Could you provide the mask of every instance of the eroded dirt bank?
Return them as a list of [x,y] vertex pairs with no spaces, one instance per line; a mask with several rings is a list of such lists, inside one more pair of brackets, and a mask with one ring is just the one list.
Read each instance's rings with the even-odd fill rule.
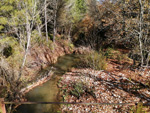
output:
[[[24,75],[27,77],[31,77],[31,79],[36,76],[39,71],[47,67],[48,66],[57,62],[58,57],[62,56],[66,54],[71,54],[73,52],[74,48],[71,47],[66,45],[65,44],[60,42],[56,42],[55,45],[55,49],[54,49],[51,47],[46,46],[42,45],[34,45],[31,49],[30,47],[30,52],[29,52],[26,65],[24,71]],[[65,43],[67,43],[66,41]]]
[[[29,81],[31,85],[28,85],[20,90],[20,93],[26,94],[27,93],[34,88],[40,85],[41,85],[49,80],[50,80],[53,75],[53,69],[49,69],[44,73],[42,75],[42,70],[44,70],[49,66],[56,63],[59,57],[63,56],[67,54],[86,54],[91,52],[91,49],[87,47],[80,47],[76,48],[64,43],[69,43],[68,41],[64,42],[64,39],[61,43],[61,41],[57,41],[55,44],[55,49],[52,49],[51,47],[43,45],[35,45],[31,48],[29,53],[28,56],[26,65],[24,71],[24,78],[27,78]],[[51,67],[53,68],[53,66]]]

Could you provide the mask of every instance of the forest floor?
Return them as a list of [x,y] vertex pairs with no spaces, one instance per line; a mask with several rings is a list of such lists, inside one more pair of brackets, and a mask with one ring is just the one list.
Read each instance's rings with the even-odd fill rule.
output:
[[74,68],[69,72],[68,72],[62,76],[61,80],[58,85],[60,87],[64,102],[69,102],[90,103],[120,103],[120,105],[107,105],[77,104],[71,105],[65,106],[67,105],[62,105],[62,112],[84,113],[92,112],[97,113],[120,113],[130,112],[130,111],[134,112],[137,110],[141,111],[143,110],[149,112],[150,112],[150,108],[148,107],[143,107],[139,105],[138,106],[125,104],[126,105],[121,105],[121,103],[132,103],[132,104],[141,102],[144,103],[149,103],[150,101],[150,78],[149,69],[143,70],[136,69],[132,69],[132,64],[131,60],[123,60],[119,63],[118,60],[112,59],[108,59],[107,62],[107,68],[104,72],[104,70],[96,71],[92,69],[87,68],[81,69]]

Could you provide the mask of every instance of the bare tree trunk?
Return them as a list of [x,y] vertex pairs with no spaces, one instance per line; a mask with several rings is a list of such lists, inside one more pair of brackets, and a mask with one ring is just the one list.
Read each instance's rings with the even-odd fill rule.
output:
[[126,28],[125,21],[125,0],[121,1],[123,2],[123,7],[122,5],[123,9],[122,8],[123,12],[122,10],[123,21],[123,25],[122,27],[123,33],[123,38],[125,38],[125,26]]
[[45,0],[45,25],[46,37],[47,42],[48,40],[48,35],[47,22],[47,0]]
[[143,11],[144,13],[143,5],[141,0],[139,0],[140,6],[140,16],[139,29],[140,29],[139,34],[139,38],[138,36],[139,40],[139,42],[140,46],[139,44],[140,48],[141,60],[141,65],[142,67],[144,62],[143,51],[143,47],[142,43],[143,31],[142,32],[143,24]]
[[57,0],[55,0],[54,6],[55,4],[54,13],[54,22],[53,35],[53,43],[55,43],[55,39],[57,31],[56,27],[56,23],[57,13]]
[[147,66],[148,68],[150,57],[150,53],[149,51],[147,58],[146,68]]
[[41,29],[39,25],[37,25],[40,38],[42,37]]
[[[148,23],[147,27],[148,26],[147,28],[147,32],[144,43],[146,43],[146,40],[147,42],[149,32],[150,22],[148,21]],[[146,61],[147,61],[146,66],[148,69],[150,58],[150,52],[149,50],[148,55]],[[150,15],[150,5],[150,1],[148,1],[148,6],[149,4],[148,11],[148,16],[149,14]],[[149,21],[150,18],[150,16],[149,16],[148,19]]]
[[21,68],[18,78],[18,82],[21,77],[23,69],[25,65],[26,60],[29,48],[31,39],[31,30],[30,25],[29,18],[27,14],[27,11],[26,14],[26,25],[27,39],[27,44],[24,56]]
[[71,41],[71,36],[72,24],[71,24],[68,35],[68,39],[70,43]]

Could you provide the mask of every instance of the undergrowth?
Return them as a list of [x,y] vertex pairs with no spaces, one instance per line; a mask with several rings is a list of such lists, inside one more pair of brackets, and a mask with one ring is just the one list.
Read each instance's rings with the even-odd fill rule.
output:
[[105,70],[106,68],[106,57],[105,57],[103,52],[102,51],[98,52],[94,51],[96,52],[93,52],[91,53],[80,57],[80,60],[78,61],[79,63],[78,62],[77,67],[82,68],[91,68],[97,70]]
[[112,48],[107,48],[105,51],[104,55],[106,58],[107,59],[112,59],[117,60],[117,62],[121,64],[121,63],[125,61],[130,62],[131,62],[131,60],[128,56],[128,54],[124,54],[119,51]]
[[21,48],[17,40],[11,37],[7,37],[0,40],[0,48],[2,51],[1,50],[1,55],[5,57],[9,64],[11,66],[15,68],[19,68],[18,66],[21,64],[23,56],[24,55],[20,54],[23,50],[23,48]]
[[142,103],[138,103],[138,105],[133,107],[132,108],[130,113],[149,113],[150,111],[149,112],[150,107],[143,106],[143,104]]
[[78,99],[84,95],[85,94],[86,95],[90,95],[95,98],[97,97],[95,96],[93,88],[90,88],[85,84],[81,81],[78,81],[78,82],[71,84],[72,88],[70,91],[70,95],[72,95],[78,98]]

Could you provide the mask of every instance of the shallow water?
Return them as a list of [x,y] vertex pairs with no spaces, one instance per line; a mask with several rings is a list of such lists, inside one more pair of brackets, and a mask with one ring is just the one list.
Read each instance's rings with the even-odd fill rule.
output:
[[[47,82],[35,88],[29,92],[27,93],[26,97],[28,101],[39,102],[59,102],[61,101],[61,97],[59,95],[59,90],[57,86],[58,81],[59,81],[61,76],[70,68],[77,63],[76,62],[77,58],[78,60],[78,56],[72,55],[66,55],[59,58],[57,63],[53,65],[54,74],[53,75],[51,79]],[[48,105],[42,104],[44,105],[39,104],[37,105],[22,105],[17,108],[17,113],[55,113],[59,112],[60,105],[56,105],[46,104]],[[50,67],[45,70],[42,71],[45,71],[41,73],[47,73],[47,71],[52,67]]]

